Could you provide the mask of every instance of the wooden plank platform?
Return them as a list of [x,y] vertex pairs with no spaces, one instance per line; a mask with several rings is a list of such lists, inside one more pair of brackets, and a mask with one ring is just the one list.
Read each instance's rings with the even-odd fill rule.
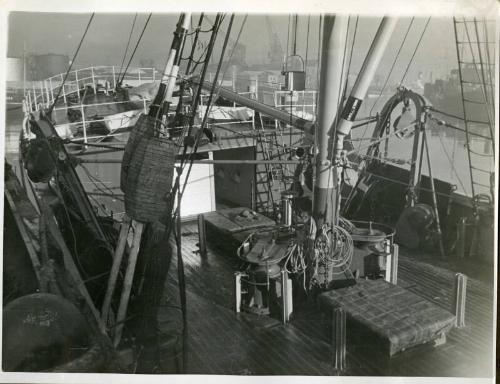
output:
[[[241,267],[241,262],[236,256],[222,253],[213,242],[208,244],[207,257],[200,256],[196,245],[198,238],[196,223],[184,223],[182,231],[182,248],[186,275],[188,314],[188,341],[186,373],[198,374],[317,375],[338,375],[332,364],[327,321],[315,302],[308,302],[296,307],[290,323],[284,326],[277,320],[246,314],[237,315],[234,311],[234,272]],[[347,345],[347,369],[339,374],[361,376],[416,376],[491,377],[493,372],[493,285],[474,278],[469,278],[466,308],[466,327],[449,331],[447,344],[436,347],[425,346],[413,348],[384,361],[377,357],[378,345],[368,344]],[[403,250],[400,255],[398,275],[399,285],[448,311],[455,272],[406,257]],[[178,309],[177,272],[174,260],[165,291],[164,331],[178,330],[180,325],[180,313]]]
[[[348,316],[348,327],[367,332],[379,340],[380,352],[386,352],[390,356],[409,348],[445,337],[447,332],[453,327],[455,320],[454,315],[416,294],[380,279],[376,280],[367,280],[359,279],[356,285],[323,293],[318,296],[321,309],[329,316],[334,309],[339,307],[345,310]],[[351,328],[351,333],[355,332]]]
[[276,225],[274,221],[248,208],[242,207],[237,207],[235,208],[227,208],[204,214],[206,223],[215,230],[221,232],[231,233],[231,234],[248,230],[261,228],[263,227]]

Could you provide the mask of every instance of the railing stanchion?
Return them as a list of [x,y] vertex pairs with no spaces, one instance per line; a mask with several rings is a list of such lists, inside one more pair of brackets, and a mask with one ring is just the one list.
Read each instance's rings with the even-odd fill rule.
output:
[[54,101],[53,87],[52,82],[52,78],[49,78],[49,84],[51,99],[51,103],[55,102]]
[[38,83],[40,84],[39,85],[41,94],[41,100],[42,104],[45,104],[45,98],[43,86],[43,81],[42,81]]
[[91,69],[91,73],[93,86],[94,92],[95,95],[97,93],[96,88],[95,76],[94,72],[94,68],[92,66]]
[[78,76],[78,71],[76,70],[74,71],[75,75],[76,87],[77,89],[76,90],[79,103],[81,101],[80,96],[80,92]]
[[86,125],[84,111],[84,107],[83,103],[81,103],[81,107],[82,121],[83,127],[84,143],[87,143],[87,138]]
[[115,93],[116,89],[116,79],[115,68],[113,64],[112,68],[113,84],[113,90]]
[[33,93],[33,97],[35,106],[35,110],[38,110],[38,106],[36,93],[35,82],[32,83]]

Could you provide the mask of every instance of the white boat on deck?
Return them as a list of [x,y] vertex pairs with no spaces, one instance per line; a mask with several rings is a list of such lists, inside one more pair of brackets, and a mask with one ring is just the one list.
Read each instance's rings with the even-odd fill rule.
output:
[[144,109],[135,109],[137,110],[132,110],[109,115],[104,118],[104,123],[111,134],[116,131],[134,126],[141,113],[143,113]]

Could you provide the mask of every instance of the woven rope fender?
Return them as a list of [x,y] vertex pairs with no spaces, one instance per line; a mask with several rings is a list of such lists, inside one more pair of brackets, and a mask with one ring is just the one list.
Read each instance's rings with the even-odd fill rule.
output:
[[125,209],[128,216],[135,220],[142,222],[154,222],[159,220],[165,212],[167,205],[167,197],[172,187],[175,162],[175,156],[177,152],[177,145],[173,142],[169,140],[153,136],[153,129],[149,129],[135,140],[135,149],[131,154],[128,164],[124,186],[125,202]]
[[120,185],[120,189],[125,193],[128,171],[130,165],[131,157],[135,150],[140,138],[144,136],[148,131],[148,130],[152,131],[154,128],[154,118],[144,114],[141,114],[138,119],[136,123],[130,133],[129,138],[125,147],[124,153],[121,165]]

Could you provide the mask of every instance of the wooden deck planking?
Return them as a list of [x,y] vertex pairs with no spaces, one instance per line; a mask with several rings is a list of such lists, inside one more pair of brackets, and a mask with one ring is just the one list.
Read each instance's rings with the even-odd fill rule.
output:
[[[235,314],[234,309],[234,272],[242,264],[235,256],[222,254],[214,243],[209,243],[207,257],[201,257],[197,252],[197,228],[195,223],[183,223],[182,247],[186,277],[188,308],[188,360],[187,373],[222,374],[248,374],[267,375],[271,374],[330,375],[338,374],[331,365],[331,351],[323,317],[314,304],[308,304],[296,311],[289,325],[282,325],[277,321],[262,325],[250,314]],[[412,349],[398,355],[387,361],[372,358],[373,350],[370,346],[348,344],[348,369],[342,375],[450,376],[491,376],[493,287],[470,277],[467,293],[466,328],[451,330],[446,344],[438,347],[424,346]],[[446,309],[450,309],[454,272],[400,256],[398,273],[400,285]],[[177,302],[176,264],[174,260],[166,291],[172,302]]]

